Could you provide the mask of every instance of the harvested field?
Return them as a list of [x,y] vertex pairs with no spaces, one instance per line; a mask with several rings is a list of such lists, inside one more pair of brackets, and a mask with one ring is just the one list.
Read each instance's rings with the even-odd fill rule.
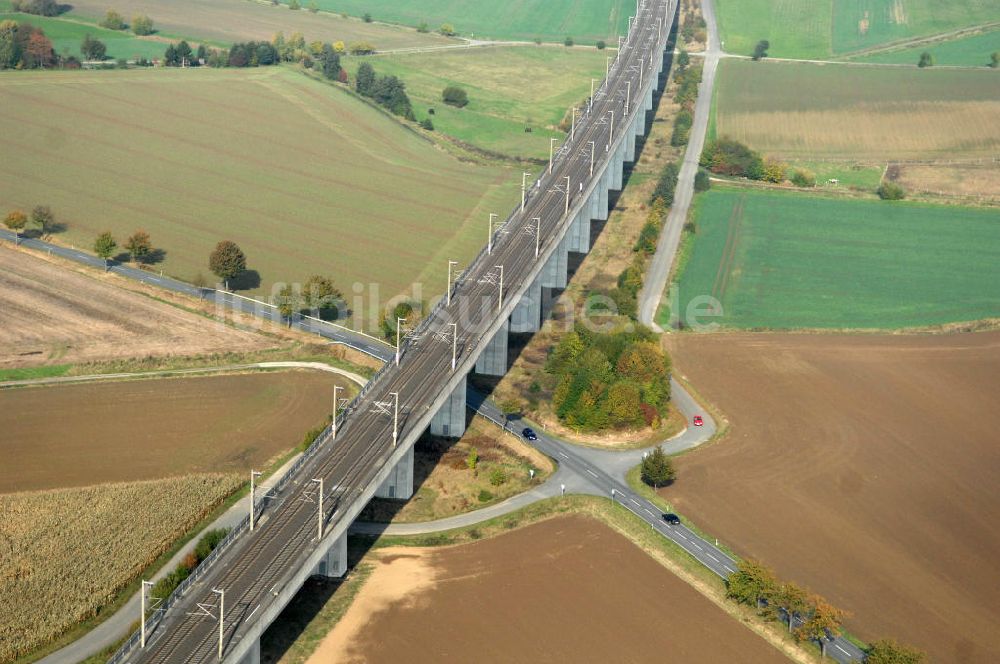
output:
[[1000,161],[964,164],[904,164],[900,166],[897,181],[908,191],[921,195],[957,197],[983,204],[994,204],[1000,201]]
[[716,135],[733,137],[764,153],[785,158],[825,159],[943,159],[961,157],[994,157],[1000,149],[1000,78],[991,70],[928,70],[870,67],[863,68],[809,63],[759,62],[729,59],[721,61],[716,95]]
[[78,622],[94,616],[98,609],[112,601],[115,595],[244,480],[242,475],[203,474],[149,481],[0,495],[0,597],[0,661],[9,661],[49,641]]
[[[338,14],[326,12],[290,11],[284,6],[273,6],[269,3],[243,0],[116,0],[113,5],[128,21],[133,15],[146,14],[153,18],[157,29],[163,33],[227,44],[249,40],[269,40],[280,30],[287,36],[297,32],[303,34],[307,41],[318,40],[333,42],[340,40],[348,44],[357,41],[366,41],[383,50],[388,49],[440,45],[456,42],[434,34],[422,34],[410,29],[341,18]],[[109,6],[104,0],[74,0],[70,17],[77,15],[92,20],[102,19]]]
[[[506,169],[478,166],[459,161],[406,128],[343,91],[282,66],[249,70],[181,70],[25,73],[0,80],[0,94],[6,101],[0,115],[0,148],[8,158],[0,165],[0,210],[47,204],[68,228],[61,241],[89,248],[100,231],[111,230],[121,243],[138,227],[149,231],[154,247],[165,250],[165,260],[155,267],[187,281],[210,275],[207,256],[221,239],[235,240],[247,255],[249,272],[238,287],[268,294],[276,282],[304,282],[312,273],[330,276],[344,292],[359,321],[366,303],[356,303],[351,284],[370,285],[371,298],[384,302],[416,282],[440,280],[440,266],[450,259],[469,261],[483,243],[483,222],[490,210],[507,210],[516,196],[516,182]],[[428,288],[427,298],[442,287]]]
[[136,380],[0,390],[0,452],[9,471],[0,478],[0,493],[123,481],[133,481],[208,472],[240,472],[262,467],[301,442],[306,431],[323,423],[331,403],[332,387],[336,379],[328,374],[300,371]]
[[251,351],[275,345],[264,336],[251,332],[238,330],[123,288],[90,272],[78,271],[8,246],[0,246],[0,370],[56,363],[71,363],[131,357],[183,355],[229,351]]
[[[718,187],[698,197],[695,209],[697,230],[689,260],[679,276],[676,302],[670,303],[687,324],[716,324],[730,328],[796,329],[800,328],[883,329],[918,327],[1000,317],[1000,210],[966,207],[820,197],[814,194],[780,193]],[[708,317],[698,299],[709,295],[723,306]],[[661,324],[668,324],[666,308],[661,313]]]
[[987,663],[996,661],[994,637],[1000,616],[995,590],[1000,584],[995,554],[1000,548],[1000,485],[995,478],[1000,465],[997,431],[1000,427],[1000,332],[930,336],[732,335],[676,335],[670,338],[676,367],[731,423],[727,438],[677,459],[678,482],[660,493],[698,525],[743,555],[762,559],[782,576],[811,588],[855,615],[846,623],[851,631],[866,640],[890,635],[925,650],[933,662]]
[[779,652],[667,570],[623,536],[583,515],[553,519],[487,540],[445,549],[392,548],[376,552],[377,566],[348,611],[308,661],[314,664],[353,662],[613,662],[787,662]]

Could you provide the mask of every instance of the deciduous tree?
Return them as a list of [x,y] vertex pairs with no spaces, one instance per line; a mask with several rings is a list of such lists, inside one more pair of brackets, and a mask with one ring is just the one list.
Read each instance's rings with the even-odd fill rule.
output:
[[15,245],[17,244],[19,235],[26,225],[28,221],[27,215],[23,211],[17,210],[13,210],[4,218],[4,224],[9,229],[15,233]]
[[462,108],[468,104],[468,96],[465,90],[457,86],[446,86],[442,93],[442,100],[447,104],[458,108]]
[[324,320],[336,320],[339,315],[339,308],[343,300],[342,293],[335,286],[331,279],[318,275],[312,275],[306,282],[303,289],[303,297],[305,301],[305,306]]
[[735,600],[739,603],[750,605],[756,609],[760,608],[760,602],[773,594],[778,584],[777,579],[772,571],[756,560],[748,559],[739,561],[737,565],[737,571],[732,573],[727,580],[727,596]]
[[126,240],[125,248],[129,253],[132,259],[136,263],[141,263],[145,261],[152,252],[151,240],[149,234],[143,230],[138,230]]
[[104,60],[106,56],[106,47],[104,43],[94,38],[87,34],[81,44],[81,53],[86,60],[96,61]]
[[933,66],[934,62],[932,54],[929,52],[925,51],[920,54],[918,62],[918,68],[924,68]]
[[146,15],[135,15],[132,19],[131,27],[134,34],[141,36],[149,35],[153,33],[154,29],[154,24],[152,19]]
[[109,9],[106,13],[104,19],[100,22],[100,26],[112,30],[123,30],[126,26],[123,17],[115,9]]
[[888,639],[883,639],[871,643],[867,651],[866,664],[921,664],[925,658],[924,654],[917,650]]
[[38,226],[41,232],[44,233],[54,224],[54,216],[51,210],[48,206],[38,205],[32,211],[31,220],[34,225]]
[[846,615],[844,611],[831,605],[824,598],[814,595],[807,600],[812,609],[804,619],[803,623],[795,630],[796,638],[816,641],[820,643],[822,655],[825,657],[829,637],[836,637],[840,635],[842,622]]
[[246,270],[246,257],[240,248],[233,241],[225,240],[218,243],[209,258],[209,268],[214,274],[225,282],[228,288],[228,281],[236,277]]
[[768,40],[760,40],[755,46],[752,56],[752,60],[758,61],[767,56],[770,45]]
[[53,66],[56,60],[54,51],[51,42],[39,28],[31,32],[25,50],[25,54],[26,66],[33,68],[39,68],[44,69]]
[[106,270],[108,266],[108,261],[117,249],[117,243],[110,231],[105,231],[98,236],[94,243],[94,250],[96,254],[104,260]]

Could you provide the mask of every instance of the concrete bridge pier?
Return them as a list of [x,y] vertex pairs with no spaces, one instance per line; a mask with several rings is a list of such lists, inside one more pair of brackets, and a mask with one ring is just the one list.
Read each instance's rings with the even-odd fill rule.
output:
[[568,250],[577,253],[588,253],[590,246],[590,225],[591,217],[589,208],[585,207],[578,213],[567,234],[568,242]]
[[[319,562],[312,574],[333,578],[339,578],[345,576],[347,569],[347,537],[345,533],[331,543],[329,548],[324,557]],[[256,661],[259,662],[259,655],[258,653]],[[259,644],[257,647],[259,653]]]
[[382,498],[406,500],[413,495],[413,473],[414,453],[412,445],[392,470],[387,478],[375,493],[375,497]]
[[[653,109],[654,90],[658,87],[654,85],[650,87],[646,95],[645,106],[645,110],[649,111]],[[643,133],[645,133],[645,126],[642,127]]]
[[568,267],[568,236],[564,235],[546,263],[541,272],[541,279],[540,283],[542,287],[550,288],[563,289],[567,287]]
[[[534,281],[519,301],[512,314],[509,328],[511,333],[531,333],[536,332],[540,329],[541,317],[542,291],[541,279],[539,275]],[[589,231],[589,218],[588,220],[588,233]]]
[[600,182],[597,188],[599,200],[597,213],[593,218],[599,220],[607,220],[609,209],[609,193],[611,186],[611,178],[613,169],[610,165],[606,165],[600,177]]
[[626,136],[625,145],[624,161],[630,162],[630,163],[635,161],[636,149],[636,135],[638,120],[644,114],[637,114],[635,119],[630,126]]
[[510,325],[509,321],[504,321],[492,340],[485,347],[477,360],[475,370],[478,374],[493,376],[504,376],[507,370],[508,338]]
[[612,176],[610,185],[610,189],[617,191],[621,191],[623,187],[623,171],[626,154],[626,142],[622,141],[614,154],[609,167],[612,171]]
[[254,642],[249,651],[240,659],[239,664],[261,664],[260,638],[254,640]]
[[430,425],[431,434],[444,437],[459,438],[466,432],[466,398],[467,378],[463,377],[450,396],[439,409],[432,419]]
[[591,192],[590,199],[590,204],[589,219],[600,219],[600,210],[601,192],[603,181],[603,172],[599,172],[597,176],[598,183]]

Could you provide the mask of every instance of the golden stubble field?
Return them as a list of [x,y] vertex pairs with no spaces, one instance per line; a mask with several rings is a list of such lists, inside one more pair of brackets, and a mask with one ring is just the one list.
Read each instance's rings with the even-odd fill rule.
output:
[[124,288],[112,277],[103,277],[98,273],[50,262],[46,257],[2,245],[0,249],[0,369],[135,357],[173,355],[191,355],[230,351],[252,351],[274,345],[273,341],[262,335],[233,328]]
[[667,664],[755,664],[788,662],[780,652],[662,566],[625,537],[592,518],[578,515],[546,520],[484,541],[437,549],[393,548],[374,552],[375,569],[348,611],[310,658],[307,664],[385,663],[405,661],[417,664],[451,662],[661,662]]
[[992,70],[927,70],[800,63],[724,60],[717,88],[715,134],[735,138],[764,153],[785,158],[840,159],[941,159],[995,156],[1000,148],[1000,79]]

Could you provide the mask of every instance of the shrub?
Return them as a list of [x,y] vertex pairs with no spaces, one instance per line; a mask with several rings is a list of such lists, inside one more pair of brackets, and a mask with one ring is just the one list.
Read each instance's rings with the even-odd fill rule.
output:
[[572,37],[570,36],[566,36],[564,40],[564,46],[568,47],[572,47],[574,45],[574,41]]
[[723,137],[708,144],[702,154],[699,165],[715,173],[734,176],[742,176],[757,180],[762,179],[764,172],[764,164],[760,155],[743,144],[730,138]]
[[791,177],[791,182],[799,187],[815,187],[816,182],[814,173],[806,169],[795,169]]
[[449,23],[445,23],[440,26],[438,31],[441,35],[451,37],[456,35],[455,29],[453,25]]
[[921,53],[918,63],[918,68],[923,68],[933,66],[934,62],[932,54],[926,51]]
[[109,9],[104,18],[99,25],[107,29],[114,30],[123,30],[126,26],[123,17],[116,11],[112,9]]
[[683,146],[687,144],[690,131],[693,121],[693,115],[688,109],[682,109],[676,117],[673,131],[670,142],[672,146],[677,147]]
[[606,47],[606,42],[603,40],[598,40],[596,43],[596,48],[599,50],[604,50]]
[[131,27],[134,34],[141,36],[149,35],[153,33],[154,29],[153,24],[153,20],[149,17],[145,15],[138,15],[133,17]]
[[469,469],[475,471],[479,460],[478,450],[473,446],[469,451],[469,452],[466,458],[466,464]]
[[424,129],[430,131],[434,131],[434,126],[432,120],[428,117],[420,121],[420,126]]
[[365,41],[358,41],[360,42],[355,42],[350,45],[348,50],[353,55],[369,55],[375,53],[375,46]]
[[770,45],[768,40],[760,40],[756,45],[753,52],[752,56],[752,60],[758,61],[767,56],[767,52],[769,49]]
[[55,0],[13,0],[11,4],[13,11],[27,13],[37,15],[50,17],[59,15],[63,10]]
[[486,503],[493,500],[494,496],[491,492],[485,489],[481,489],[478,495],[478,500],[482,503]]
[[421,22],[416,28],[417,32],[420,33],[428,33],[429,31],[429,27],[427,23],[425,22]]
[[465,90],[456,86],[447,86],[442,92],[442,98],[445,103],[454,107],[461,108],[467,105],[469,100]]
[[365,12],[362,17],[362,20],[366,23],[371,23],[373,20],[371,14],[367,12]]
[[782,183],[785,179],[787,168],[787,164],[774,159],[766,158],[763,163],[763,175],[762,179],[768,182],[777,183]]
[[699,169],[695,176],[694,183],[694,192],[699,193],[710,190],[711,185],[710,178],[708,172],[703,169]]
[[905,191],[899,184],[892,182],[883,182],[877,191],[879,197],[884,200],[902,200],[905,196]]
[[502,468],[496,467],[491,470],[489,477],[489,481],[492,486],[500,486],[508,480],[507,472]]

